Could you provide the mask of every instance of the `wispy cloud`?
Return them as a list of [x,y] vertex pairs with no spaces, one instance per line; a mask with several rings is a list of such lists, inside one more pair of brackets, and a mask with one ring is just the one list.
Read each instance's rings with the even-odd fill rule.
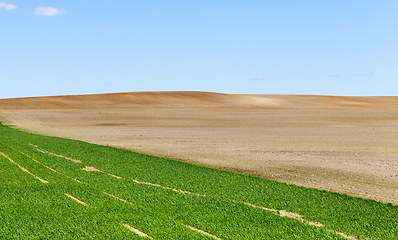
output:
[[372,71],[367,72],[369,73],[364,73],[358,74],[354,73],[355,76],[360,77],[374,76],[376,74]]
[[333,74],[331,75],[330,76],[330,77],[337,78],[341,78],[342,76],[338,74]]
[[53,16],[65,13],[62,10],[51,7],[39,7],[35,9],[34,14],[40,16]]
[[0,8],[4,8],[4,10],[9,11],[13,10],[17,8],[17,6],[11,4],[3,3],[5,2],[0,2]]
[[248,79],[251,81],[270,81],[274,79],[267,77],[263,77],[261,78],[254,78]]

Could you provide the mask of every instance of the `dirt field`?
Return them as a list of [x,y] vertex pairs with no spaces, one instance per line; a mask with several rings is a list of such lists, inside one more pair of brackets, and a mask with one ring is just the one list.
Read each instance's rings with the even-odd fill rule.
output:
[[343,97],[321,96],[259,95],[233,95],[198,92],[145,92],[96,95],[14,99],[0,99],[0,115],[3,122],[32,132],[81,140],[94,143],[129,149],[139,152],[197,163],[308,187],[328,190],[380,201],[398,204],[398,97]]

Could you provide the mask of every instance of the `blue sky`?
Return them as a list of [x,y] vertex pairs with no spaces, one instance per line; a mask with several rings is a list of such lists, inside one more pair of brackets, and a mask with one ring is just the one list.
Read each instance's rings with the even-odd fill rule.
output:
[[244,1],[224,0],[181,1],[127,0],[99,1],[75,0],[0,0],[0,20],[2,24],[0,35],[0,98],[140,91],[207,91],[227,93],[351,95],[398,95],[398,1],[337,0],[311,1],[304,0]]

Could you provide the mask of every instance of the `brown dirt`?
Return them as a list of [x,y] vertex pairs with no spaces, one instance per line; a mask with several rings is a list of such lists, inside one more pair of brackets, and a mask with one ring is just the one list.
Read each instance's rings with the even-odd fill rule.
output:
[[144,92],[112,94],[13,99],[0,99],[0,113],[3,122],[37,133],[75,139],[133,150],[138,152],[192,162],[303,186],[333,191],[370,199],[398,204],[398,97],[354,97],[274,95],[234,95],[199,92]]
[[93,171],[103,172],[93,167],[85,166],[86,167],[82,168],[82,170],[90,172]]

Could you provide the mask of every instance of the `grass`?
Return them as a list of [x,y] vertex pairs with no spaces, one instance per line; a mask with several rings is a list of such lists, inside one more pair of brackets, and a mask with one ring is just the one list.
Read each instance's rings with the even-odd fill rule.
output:
[[[358,239],[398,239],[398,206],[373,201],[330,192],[296,186],[278,182],[137,153],[125,150],[77,141],[28,133],[0,125],[0,151],[29,172],[24,171],[5,156],[0,156],[0,239],[141,239],[142,237],[122,225],[127,224],[155,239],[215,239],[186,226],[199,229],[221,239],[345,239],[339,232]],[[281,210],[302,215],[302,220],[280,216],[278,212],[257,208],[250,205],[260,206],[269,209]],[[86,166],[91,166],[102,171],[87,172],[82,170]],[[48,153],[52,153],[82,161],[78,163]],[[64,194],[68,194],[88,205],[81,204]],[[322,223],[322,227],[312,226],[309,222]],[[49,182],[43,184],[35,176]],[[174,190],[187,191],[182,193]]]

